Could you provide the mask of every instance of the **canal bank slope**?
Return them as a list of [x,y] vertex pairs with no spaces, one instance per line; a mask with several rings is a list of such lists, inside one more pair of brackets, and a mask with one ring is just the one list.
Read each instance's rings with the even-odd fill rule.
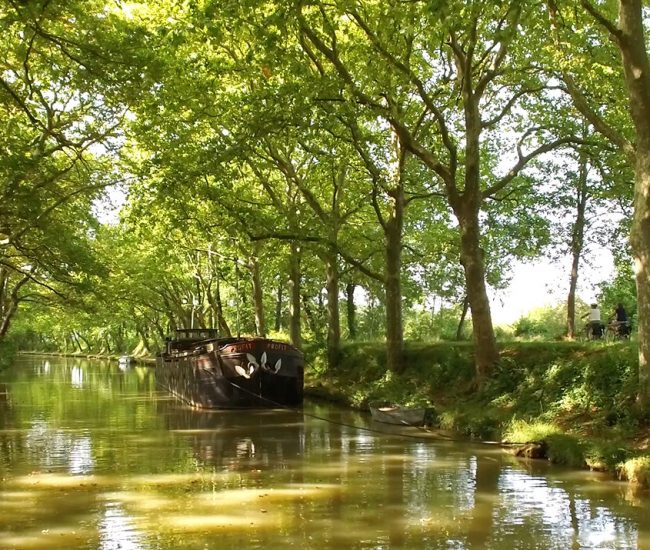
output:
[[618,478],[627,480],[642,488],[650,487],[650,411],[639,411],[635,406],[638,356],[635,343],[552,342],[516,342],[500,344],[502,360],[491,377],[479,390],[474,385],[473,347],[469,344],[444,343],[432,344],[407,343],[405,350],[406,370],[401,375],[387,371],[384,345],[377,343],[346,344],[342,349],[337,369],[327,369],[323,350],[307,350],[306,394],[336,401],[354,408],[367,409],[369,401],[389,400],[407,406],[424,406],[433,408],[432,426],[457,433],[463,437],[487,441],[498,441],[514,453],[529,458],[545,458],[555,463],[610,472]]

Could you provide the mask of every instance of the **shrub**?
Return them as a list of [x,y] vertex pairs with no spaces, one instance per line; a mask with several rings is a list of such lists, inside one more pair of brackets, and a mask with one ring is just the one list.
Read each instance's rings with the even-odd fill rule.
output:
[[[432,314],[430,311],[420,310],[421,311],[411,309],[405,313],[404,324],[404,334],[406,339],[413,341],[452,341],[456,340],[457,329],[460,316],[460,307],[453,307],[440,310]],[[468,338],[471,333],[471,321],[468,317],[463,327],[463,333],[460,337],[464,340]]]
[[646,455],[630,459],[620,464],[618,470],[619,478],[635,483],[645,488],[650,487],[650,456]]
[[539,338],[552,340],[563,337],[566,333],[566,315],[564,304],[556,306],[548,306],[536,309],[532,311],[526,316],[522,317],[513,324],[514,336],[526,338]]
[[17,352],[17,346],[12,342],[10,341],[0,342],[0,371],[8,367],[12,364],[14,359]]
[[561,433],[559,428],[553,424],[541,422],[529,422],[519,419],[514,419],[509,424],[504,431],[503,438],[504,442],[509,443],[516,443],[539,442],[546,440],[550,435]]
[[546,455],[551,462],[576,467],[582,467],[585,463],[585,444],[575,436],[564,433],[558,426],[549,423],[539,422],[529,422],[521,420],[513,420],[506,429],[504,437],[504,442],[515,443],[544,442],[546,446]]
[[590,469],[604,471],[609,471],[614,472],[618,470],[620,464],[632,458],[633,451],[625,446],[624,441],[612,440],[597,440],[591,442],[585,456],[586,462]]
[[556,464],[561,464],[576,468],[580,468],[584,467],[586,463],[585,452],[585,445],[581,440],[574,436],[562,433],[555,433],[549,435],[545,440],[548,446],[547,456],[550,461]]

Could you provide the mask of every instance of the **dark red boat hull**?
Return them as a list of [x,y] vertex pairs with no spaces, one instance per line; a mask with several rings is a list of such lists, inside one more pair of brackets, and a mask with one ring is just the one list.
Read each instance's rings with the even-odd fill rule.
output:
[[164,353],[157,358],[156,377],[159,384],[190,405],[202,408],[262,408],[301,407],[303,400],[304,361],[302,353],[289,344],[267,339],[230,339],[206,340],[180,352]]

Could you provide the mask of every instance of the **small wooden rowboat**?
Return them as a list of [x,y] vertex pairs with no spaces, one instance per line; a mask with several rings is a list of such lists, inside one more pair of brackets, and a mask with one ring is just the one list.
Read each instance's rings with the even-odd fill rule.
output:
[[412,408],[406,407],[390,402],[381,402],[379,403],[370,403],[369,406],[371,414],[373,420],[379,422],[397,425],[412,426],[424,426],[427,408]]

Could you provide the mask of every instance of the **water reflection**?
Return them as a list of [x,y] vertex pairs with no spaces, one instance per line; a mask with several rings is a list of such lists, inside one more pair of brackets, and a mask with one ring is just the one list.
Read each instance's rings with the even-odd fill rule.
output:
[[122,503],[116,502],[107,502],[104,507],[99,525],[99,548],[103,550],[138,550],[143,548],[143,537],[134,526],[134,522],[128,515],[124,509]]
[[123,371],[114,363],[52,359],[47,370],[43,361],[32,358],[3,374],[0,390],[0,548],[282,548],[292,546],[314,548],[638,548],[648,544],[648,496],[637,495],[634,501],[626,500],[626,486],[608,481],[604,476],[555,468],[545,463],[522,463],[497,449],[443,441],[423,433],[402,430],[372,431],[368,415],[308,402],[303,411],[271,410],[245,411],[198,411],[186,408],[155,388],[151,370],[136,367]]
[[496,514],[499,524],[509,527],[496,529],[495,536],[506,539],[537,532],[538,536],[553,539],[556,548],[578,547],[583,548],[635,548],[639,533],[634,523],[625,518],[620,518],[604,507],[595,505],[560,486],[549,485],[547,479],[510,468],[505,468],[499,477],[498,489],[501,498]]
[[187,442],[192,450],[194,458],[204,466],[212,466],[218,471],[246,471],[257,469],[286,467],[293,460],[304,453],[305,438],[304,433],[305,426],[302,412],[281,410],[223,411],[199,411],[184,407],[176,402],[160,401],[157,408],[158,415],[165,419],[165,425],[171,433]]
[[79,366],[74,366],[71,371],[71,383],[72,387],[79,389],[83,387],[83,371]]

